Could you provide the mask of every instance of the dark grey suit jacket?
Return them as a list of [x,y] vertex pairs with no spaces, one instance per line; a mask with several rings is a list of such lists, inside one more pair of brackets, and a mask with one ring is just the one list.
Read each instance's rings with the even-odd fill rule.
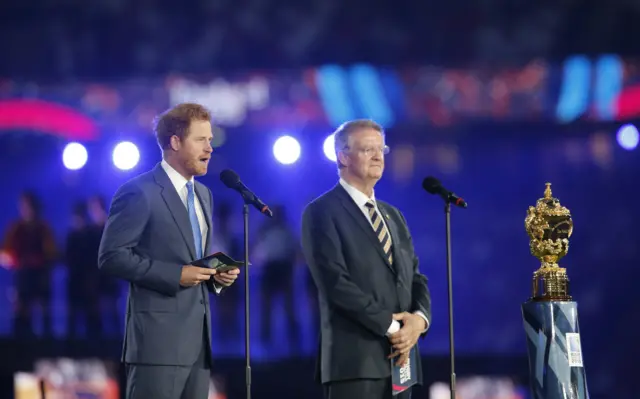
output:
[[[212,286],[202,284],[188,288],[180,286],[181,268],[196,259],[195,247],[188,212],[171,181],[159,163],[154,169],[129,181],[119,188],[114,196],[100,246],[98,263],[101,270],[111,275],[124,279],[130,283],[126,314],[126,323],[122,359],[126,363],[191,366],[196,360],[203,346],[203,323],[206,322],[207,350],[211,348],[211,328],[208,291],[214,290]],[[211,244],[211,231],[212,194],[208,188],[196,181],[195,192],[200,202],[209,228],[204,253],[208,255]]]
[[[390,360],[386,358],[392,351],[386,332],[392,323],[392,313],[421,311],[431,321],[431,300],[426,277],[418,271],[418,262],[406,221],[398,209],[382,201],[377,203],[392,238],[394,264],[389,264],[381,245],[366,217],[340,184],[310,203],[304,210],[302,224],[302,245],[305,258],[318,289],[321,323],[320,352],[318,358],[316,378],[323,383],[342,380],[387,378],[391,375]],[[421,363],[417,360],[419,383],[422,382]]]

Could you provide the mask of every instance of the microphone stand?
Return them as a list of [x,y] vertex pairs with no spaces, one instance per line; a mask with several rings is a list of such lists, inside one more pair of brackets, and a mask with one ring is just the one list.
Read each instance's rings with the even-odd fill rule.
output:
[[451,368],[450,383],[450,398],[455,399],[456,381],[455,367],[454,344],[453,317],[453,306],[452,283],[452,273],[451,250],[451,226],[450,221],[451,207],[451,203],[449,199],[446,199],[444,210],[445,214],[446,244],[446,253],[448,293],[449,328],[450,361]]
[[243,195],[244,203],[243,209],[244,229],[244,261],[245,297],[245,348],[246,370],[245,374],[246,380],[246,398],[251,399],[251,378],[250,355],[250,308],[249,297],[250,299],[249,286],[249,269],[248,265],[249,251],[249,204],[246,198]]

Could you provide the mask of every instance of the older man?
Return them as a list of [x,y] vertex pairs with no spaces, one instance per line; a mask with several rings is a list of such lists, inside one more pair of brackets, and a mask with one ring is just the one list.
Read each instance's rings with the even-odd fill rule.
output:
[[[373,188],[384,172],[384,157],[389,150],[385,143],[383,129],[375,122],[368,120],[356,120],[342,124],[334,134],[336,153],[340,179],[335,187],[310,203],[304,211],[302,227],[302,244],[306,260],[318,289],[321,320],[321,338],[318,362],[318,377],[324,386],[326,399],[386,399],[392,397],[390,358],[395,358],[397,364],[404,364],[411,348],[417,345],[417,340],[428,330],[431,314],[431,301],[426,277],[420,273],[410,234],[404,217],[397,208],[376,199]],[[396,396],[400,399],[410,398],[410,389]],[[417,371],[421,384],[421,367],[418,355]]]

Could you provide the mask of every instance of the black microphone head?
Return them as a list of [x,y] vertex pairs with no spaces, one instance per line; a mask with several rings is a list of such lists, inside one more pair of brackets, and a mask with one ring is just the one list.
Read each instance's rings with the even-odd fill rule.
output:
[[240,179],[237,173],[232,170],[228,169],[224,169],[220,174],[220,179],[226,186],[230,188],[235,189],[237,188],[240,182]]
[[430,176],[423,180],[422,186],[425,190],[431,194],[438,194],[442,186],[440,181],[437,178]]

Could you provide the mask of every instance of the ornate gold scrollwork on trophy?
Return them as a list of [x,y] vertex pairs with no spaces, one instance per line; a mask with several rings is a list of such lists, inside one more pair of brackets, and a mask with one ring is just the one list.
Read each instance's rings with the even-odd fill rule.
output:
[[551,183],[547,183],[543,198],[538,199],[535,207],[530,206],[525,219],[525,227],[530,239],[530,253],[540,260],[542,266],[533,274],[532,301],[571,301],[572,299],[569,293],[569,280],[566,273],[566,269],[558,266],[557,261],[567,254],[569,247],[569,240],[573,231],[573,223],[570,212],[566,207],[561,206],[559,200],[551,196]]

